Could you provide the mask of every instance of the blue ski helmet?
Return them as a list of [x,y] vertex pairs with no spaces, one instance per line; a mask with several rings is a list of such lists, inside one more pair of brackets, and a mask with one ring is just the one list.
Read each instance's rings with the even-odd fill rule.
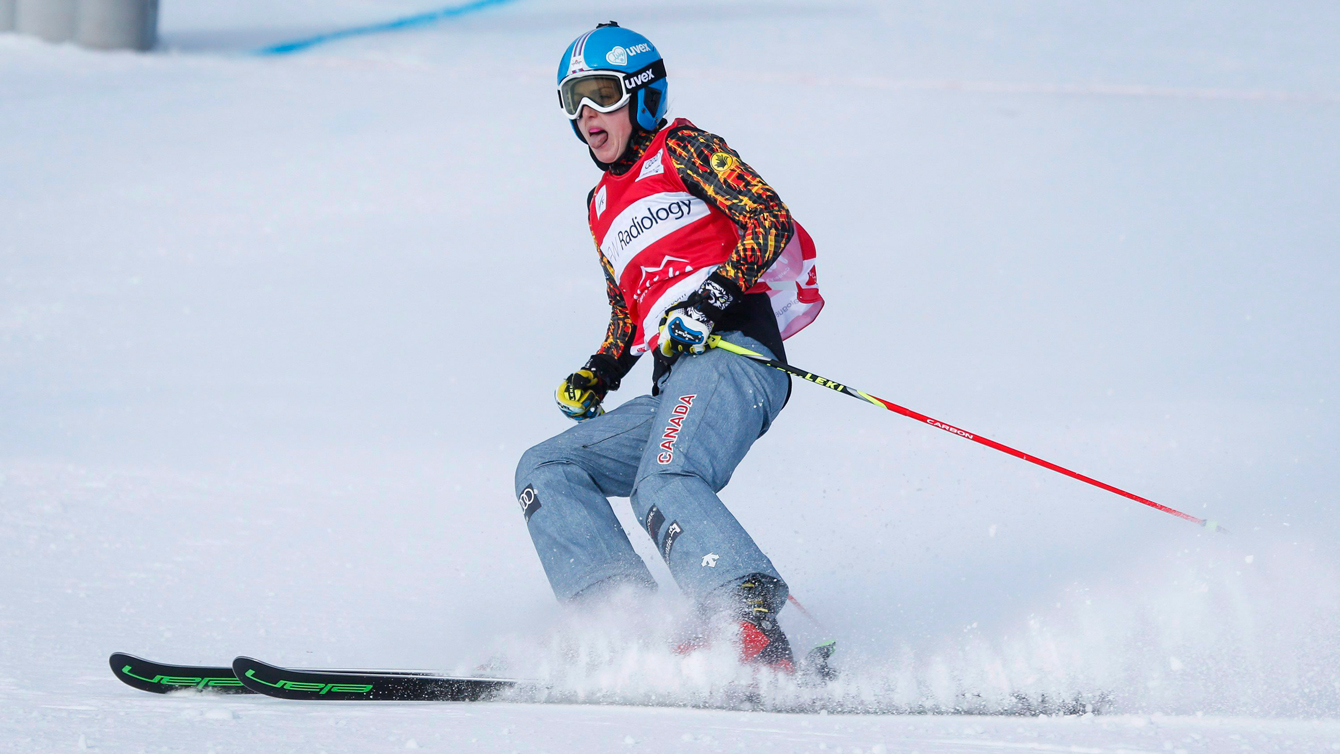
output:
[[[560,103],[571,120],[574,133],[581,139],[575,120],[584,104],[606,113],[630,103],[629,113],[633,126],[648,131],[654,130],[666,114],[668,84],[662,57],[649,39],[612,22],[603,24],[577,38],[564,52],[557,74]],[[620,89],[608,102],[597,102],[585,94],[577,84],[579,79],[598,77],[602,74],[616,74]]]

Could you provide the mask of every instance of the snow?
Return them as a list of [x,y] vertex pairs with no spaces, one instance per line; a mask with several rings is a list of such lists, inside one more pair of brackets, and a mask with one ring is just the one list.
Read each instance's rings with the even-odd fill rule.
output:
[[25,751],[89,750],[94,751],[254,751],[262,745],[301,744],[301,751],[511,751],[688,752],[793,751],[838,753],[921,752],[968,754],[983,752],[1068,752],[1072,754],[1107,754],[1143,752],[1333,751],[1340,729],[1334,721],[1275,720],[1146,716],[1047,718],[772,715],[726,711],[607,706],[529,705],[332,705],[218,701],[189,696],[113,698],[88,710],[67,710],[38,705],[12,741]]
[[[0,587],[0,741],[13,751],[253,751],[301,744],[308,751],[919,751],[1335,751],[1340,744],[1340,510],[1336,505],[1340,294],[1338,10],[1328,3],[761,2],[668,5],[520,0],[432,27],[347,40],[281,59],[243,54],[265,45],[436,8],[422,0],[167,0],[158,54],[101,54],[0,34]],[[552,70],[570,38],[607,17],[649,34],[668,57],[673,111],[723,135],[774,184],[817,241],[825,314],[787,346],[793,363],[1222,525],[1219,535],[858,402],[798,383],[789,406],[739,470],[724,496],[823,627],[788,609],[781,619],[800,645],[837,637],[845,675],[835,694],[855,709],[1009,708],[1013,696],[1104,699],[1098,715],[787,714],[643,705],[666,697],[700,699],[739,672],[710,654],[683,663],[663,649],[683,609],[652,546],[626,527],[665,588],[656,602],[618,615],[567,615],[554,604],[511,496],[512,468],[523,449],[567,426],[549,397],[556,381],[584,360],[604,332],[603,287],[580,206],[597,173],[554,106]],[[551,699],[491,705],[306,705],[248,698],[144,695],[115,681],[105,663],[113,650],[179,663],[221,663],[240,653],[298,666],[429,667],[468,673],[483,663],[554,683]],[[646,389],[645,363],[615,400]]]

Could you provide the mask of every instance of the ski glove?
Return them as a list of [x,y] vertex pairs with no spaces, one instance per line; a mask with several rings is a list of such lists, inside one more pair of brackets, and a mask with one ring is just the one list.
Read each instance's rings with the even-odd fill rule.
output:
[[718,272],[714,272],[699,289],[682,302],[669,308],[660,322],[658,341],[660,355],[672,359],[682,353],[701,354],[707,349],[707,342],[717,322],[731,306],[742,298],[742,292],[737,285]]
[[579,421],[593,418],[605,413],[601,404],[608,390],[605,381],[588,365],[570,375],[563,380],[556,391],[556,400],[561,411],[570,418]]
[[714,327],[713,321],[687,300],[669,309],[662,318],[659,329],[658,342],[661,355],[668,358],[673,358],[682,353],[701,354],[706,350],[708,338]]

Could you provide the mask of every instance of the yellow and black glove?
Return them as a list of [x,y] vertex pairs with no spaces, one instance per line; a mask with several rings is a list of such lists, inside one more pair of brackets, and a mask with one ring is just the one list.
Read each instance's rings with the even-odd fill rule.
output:
[[561,411],[570,418],[579,421],[593,418],[604,413],[601,403],[609,390],[604,381],[589,364],[564,379],[557,388],[555,397]]

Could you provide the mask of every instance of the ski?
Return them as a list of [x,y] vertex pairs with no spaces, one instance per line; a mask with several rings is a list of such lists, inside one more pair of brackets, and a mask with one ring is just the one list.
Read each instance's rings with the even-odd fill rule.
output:
[[123,653],[115,653],[110,656],[110,666],[115,676],[127,685],[142,691],[159,694],[188,689],[234,694],[247,694],[254,693],[238,681],[230,666],[197,666],[164,664]]
[[[142,691],[164,694],[184,690],[207,691],[234,694],[250,694],[257,693],[239,681],[231,666],[203,666],[170,664],[153,661],[118,651],[110,656],[109,663],[114,675],[125,684]],[[356,669],[294,669],[290,672],[365,676],[422,677],[442,677],[440,673],[431,671]]]
[[[237,657],[230,666],[197,666],[159,663],[124,653],[114,653],[110,658],[111,669],[118,679],[135,689],[159,694],[187,690],[235,694],[258,694],[288,700],[326,701],[457,701],[470,702],[491,700],[509,688],[542,686],[537,682],[512,679],[452,676],[430,671],[286,668],[247,657]],[[821,686],[836,674],[826,665],[835,645],[829,642],[814,648],[801,663],[802,686]]]
[[287,668],[274,665],[249,657],[237,657],[232,664],[232,674],[247,690],[281,699],[315,701],[482,701],[524,682],[510,679],[458,677],[417,672],[318,670]]

